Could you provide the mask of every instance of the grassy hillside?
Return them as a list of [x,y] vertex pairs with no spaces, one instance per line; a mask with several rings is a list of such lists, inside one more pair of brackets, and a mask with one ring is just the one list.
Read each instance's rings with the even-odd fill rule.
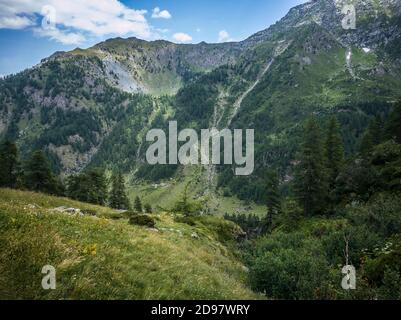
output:
[[181,167],[171,179],[160,182],[151,183],[148,181],[140,181],[136,180],[134,175],[128,176],[129,185],[128,192],[129,198],[133,204],[136,196],[140,197],[143,203],[148,203],[154,208],[160,207],[169,210],[181,199],[187,185],[188,187],[188,195],[190,199],[204,202],[204,209],[210,213],[218,216],[222,216],[227,213],[252,213],[262,217],[266,214],[266,210],[265,206],[256,204],[248,201],[241,201],[236,197],[229,194],[225,194],[223,190],[208,190],[205,178],[205,169],[200,166]]
[[[238,229],[235,225],[215,217],[197,218],[194,226],[175,222],[173,217],[167,214],[155,215],[157,230],[143,227],[129,225],[122,215],[110,209],[45,195],[0,188],[0,298],[5,299],[194,299],[252,299],[259,298],[245,284],[245,269],[235,257],[230,249],[233,234]],[[44,265],[53,265],[57,271],[57,289],[53,291],[46,291],[41,288],[42,275],[41,270]],[[78,208],[89,215],[79,216],[72,216],[54,211],[59,206]],[[199,239],[193,238],[193,232],[198,235]]]

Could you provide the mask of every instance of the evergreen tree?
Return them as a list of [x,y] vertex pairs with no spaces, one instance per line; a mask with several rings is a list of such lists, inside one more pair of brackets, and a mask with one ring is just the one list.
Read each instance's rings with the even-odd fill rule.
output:
[[134,204],[134,210],[138,213],[142,213],[143,211],[142,207],[142,203],[138,195],[135,199]]
[[313,118],[307,122],[305,129],[303,141],[299,157],[299,163],[296,169],[295,190],[299,201],[304,210],[304,214],[309,216],[323,212],[326,207],[327,193],[327,181],[325,169],[324,153],[321,138],[321,130],[316,120]]
[[267,231],[272,229],[274,216],[275,216],[280,212],[281,208],[281,203],[279,187],[279,179],[278,175],[276,171],[269,171],[267,175],[267,194],[266,198],[267,212],[263,227],[263,232],[267,232]]
[[87,199],[86,200],[86,195],[83,191],[82,184],[82,179],[81,175],[71,175],[66,179],[67,195],[69,197],[73,199],[85,202]]
[[105,205],[107,201],[107,196],[108,184],[103,170],[97,168],[82,173],[78,175],[68,177],[67,182],[67,195],[73,199],[80,201],[85,202],[101,205]]
[[386,129],[386,138],[390,139],[394,139],[396,142],[401,144],[401,100],[399,100],[396,104],[393,111],[391,113],[387,122]]
[[145,204],[144,208],[145,212],[150,214],[151,212],[152,214],[153,210],[151,205],[147,203],[148,204]]
[[344,163],[344,147],[343,142],[340,131],[340,126],[336,118],[332,117],[329,123],[326,142],[325,146],[326,162],[329,192],[329,200],[331,205],[333,205],[335,196],[336,185],[336,181],[343,167]]
[[88,186],[87,190],[88,194],[88,202],[91,203],[101,205],[105,205],[107,201],[108,186],[106,177],[103,170],[98,168],[90,170],[86,174],[86,178]]
[[128,197],[127,196],[125,188],[125,183],[123,175],[120,173],[116,174],[114,174],[112,178],[112,185],[110,195],[110,206],[113,208],[123,210],[129,210],[130,206]]
[[60,186],[56,178],[53,174],[51,170],[50,165],[48,160],[42,151],[35,151],[31,156],[26,165],[25,172],[25,185],[29,190],[48,193],[51,194],[57,194],[57,195],[61,193]]
[[361,154],[366,156],[366,155],[370,153],[374,147],[382,142],[383,142],[384,129],[384,125],[382,120],[381,117],[377,116],[372,120],[371,121],[366,131],[362,140],[360,150]]
[[6,141],[0,146],[0,187],[5,187],[12,188],[17,185],[18,175],[18,150],[16,144]]
[[195,203],[191,203],[189,200],[188,191],[190,183],[191,182],[187,183],[181,196],[181,197],[174,206],[173,210],[175,213],[182,214],[186,216],[189,216],[194,213],[199,209]]

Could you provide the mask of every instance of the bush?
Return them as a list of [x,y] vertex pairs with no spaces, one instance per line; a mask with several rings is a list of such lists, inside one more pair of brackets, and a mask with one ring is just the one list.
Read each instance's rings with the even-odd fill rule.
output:
[[366,260],[364,267],[365,275],[367,279],[378,287],[382,285],[388,286],[389,281],[386,281],[386,277],[394,277],[393,272],[398,273],[398,277],[401,277],[401,235],[392,238],[381,248],[375,248],[374,253],[364,259]]
[[251,281],[253,289],[261,292],[265,292],[268,298],[279,299],[314,299],[327,298],[327,291],[328,287],[327,276],[329,272],[326,261],[322,255],[311,255],[306,251],[299,251],[291,249],[278,249],[270,252],[266,252],[262,255],[256,258],[250,270]]
[[154,228],[156,225],[155,219],[148,215],[136,215],[130,217],[129,222],[132,225],[145,226],[150,228]]
[[96,210],[90,209],[85,209],[83,211],[82,209],[82,213],[85,215],[94,216],[98,215],[97,214]]
[[317,241],[308,239],[301,233],[285,234],[279,233],[261,238],[252,244],[250,248],[252,250],[247,258],[250,268],[250,281],[253,289],[257,291],[265,293],[269,299],[326,299],[331,297],[330,286],[330,270],[321,244]]
[[147,214],[153,213],[153,210],[151,205],[147,203],[147,204],[144,205],[144,206],[145,213],[149,213]]
[[401,298],[401,276],[399,271],[397,270],[393,270],[389,268],[387,268],[384,273],[383,280],[383,285],[380,287],[379,292],[379,298],[383,300],[400,300]]
[[393,195],[379,194],[365,205],[356,207],[350,211],[349,218],[353,225],[366,225],[370,231],[375,233],[384,238],[391,236],[395,234],[401,233],[401,221],[400,217],[401,207],[401,203],[399,195]]

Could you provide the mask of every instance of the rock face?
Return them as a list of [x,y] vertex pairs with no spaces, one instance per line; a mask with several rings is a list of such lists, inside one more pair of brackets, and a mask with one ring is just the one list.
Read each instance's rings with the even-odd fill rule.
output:
[[[201,43],[196,45],[175,44],[167,41],[157,41],[149,42],[135,38],[124,39],[117,38],[108,40],[88,49],[85,53],[100,58],[104,68],[98,73],[98,77],[106,78],[111,85],[123,91],[131,93],[164,94],[175,94],[180,87],[197,73],[209,71],[223,65],[235,62],[243,51],[243,47],[238,43],[212,44]],[[71,53],[66,53],[62,55],[57,55],[56,59],[68,57]]]
[[63,207],[58,207],[53,209],[52,211],[68,215],[75,216],[84,216],[80,209],[74,208],[69,208],[62,206]]
[[360,0],[352,2],[355,6],[356,28],[351,30],[344,30],[342,26],[342,22],[345,16],[342,9],[351,2],[345,0],[315,0],[291,9],[287,15],[275,25],[252,36],[244,42],[249,45],[273,40],[278,36],[287,34],[292,32],[292,30],[310,24],[316,23],[335,36],[340,41],[346,45],[352,45],[362,47],[376,48],[385,45],[400,38],[401,32],[399,23],[401,14],[401,3],[397,0]]

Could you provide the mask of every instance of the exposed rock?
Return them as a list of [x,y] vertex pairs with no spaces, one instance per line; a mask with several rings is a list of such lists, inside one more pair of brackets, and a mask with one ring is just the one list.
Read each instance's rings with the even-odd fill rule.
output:
[[51,211],[53,211],[68,215],[75,215],[84,216],[84,215],[81,211],[81,209],[75,208],[69,208],[64,206],[60,206],[60,207],[55,208]]
[[29,204],[26,206],[24,206],[24,210],[31,210],[40,208],[38,205],[34,204]]

